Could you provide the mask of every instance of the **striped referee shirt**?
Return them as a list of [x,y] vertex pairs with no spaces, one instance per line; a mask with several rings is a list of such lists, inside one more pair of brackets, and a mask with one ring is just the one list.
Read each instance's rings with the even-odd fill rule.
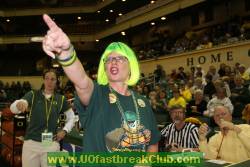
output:
[[166,126],[161,132],[162,136],[166,137],[165,138],[165,145],[175,143],[179,146],[177,147],[190,148],[196,148],[199,146],[198,131],[198,127],[197,127],[193,124],[189,123],[185,123],[184,127],[180,130],[177,130],[175,127],[175,123],[171,123],[171,124]]

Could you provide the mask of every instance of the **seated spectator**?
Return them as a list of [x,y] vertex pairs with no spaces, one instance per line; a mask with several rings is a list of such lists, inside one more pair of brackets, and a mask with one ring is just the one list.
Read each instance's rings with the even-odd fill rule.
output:
[[234,87],[231,91],[231,95],[230,100],[231,98],[232,103],[234,106],[234,110],[233,117],[238,117],[238,118],[242,116],[242,110],[244,109],[245,105],[249,103],[250,101],[250,93],[248,89],[249,88],[244,87],[243,84],[244,80],[238,75],[236,75],[234,79],[235,85],[235,89]]
[[4,85],[2,81],[0,81],[0,102],[2,102],[6,100],[7,99],[7,95],[5,90],[4,89]]
[[165,76],[166,75],[164,70],[162,66],[163,65],[158,64],[156,67],[156,69],[154,70],[155,80],[157,84],[163,76],[164,78]]
[[65,90],[65,93],[64,94],[67,99],[70,100],[74,97],[74,93],[69,89]]
[[185,110],[182,106],[178,105],[176,105],[169,109],[171,119],[173,123],[170,124],[165,127],[161,132],[161,133],[164,138],[165,147],[165,151],[177,152],[181,152],[184,149],[188,149],[186,148],[192,149],[197,151],[198,149],[198,141],[199,143],[198,134],[198,128],[194,124],[188,123],[185,122]]
[[[198,77],[202,78],[202,81],[205,80],[205,73],[201,66],[199,65],[197,65],[196,68],[194,75],[195,78],[199,78]],[[201,75],[201,76],[200,77],[200,75]]]
[[226,64],[222,63],[221,62],[220,67],[218,71],[219,76],[221,77],[225,76],[225,70]]
[[225,67],[225,76],[230,76],[230,74],[232,71],[231,67],[227,65]]
[[9,82],[6,82],[4,86],[4,88],[5,90],[10,89],[10,85]]
[[232,73],[233,71],[235,74],[239,74],[239,69],[240,63],[238,62],[235,63]]
[[180,87],[180,93],[182,97],[187,101],[185,102],[189,102],[192,98],[192,94],[189,88],[185,85],[184,81],[183,81],[179,83]]
[[175,105],[179,105],[183,107],[184,108],[186,108],[186,103],[185,99],[181,96],[178,88],[175,88],[173,91],[173,98],[171,98],[168,104],[169,109],[170,108]]
[[204,113],[205,116],[212,117],[214,114],[214,108],[219,105],[225,106],[228,107],[230,112],[233,113],[233,110],[234,108],[232,104],[230,99],[226,96],[226,92],[225,88],[217,88],[216,91],[216,96],[209,101],[207,105],[207,109]]
[[244,64],[241,64],[239,67],[239,73],[243,80],[244,78],[245,81],[249,81],[250,79],[249,73],[246,71],[246,68]]
[[190,75],[189,80],[192,80],[193,81],[195,77],[195,68],[196,67],[192,66],[190,68]]
[[134,88],[136,92],[137,92],[142,95],[143,91],[143,87],[142,89],[141,85],[136,85]]
[[153,90],[149,92],[149,100],[151,104],[151,100],[156,99],[157,94],[155,90]]
[[206,78],[206,82],[208,83],[204,86],[204,92],[203,92],[206,99],[208,101],[211,99],[216,92],[216,90],[213,82],[212,79],[213,78],[212,75],[208,74],[207,74],[205,78]]
[[231,96],[231,91],[229,86],[227,82],[225,82],[221,79],[219,79],[213,82],[216,90],[222,88],[222,87],[225,88],[226,92],[226,96],[229,97]]
[[182,66],[178,68],[177,79],[179,80],[186,81],[187,80],[187,76],[185,72],[184,73],[184,68]]
[[199,129],[199,147],[200,151],[205,153],[205,159],[218,159],[226,161],[235,163],[247,160],[250,158],[250,147],[249,143],[250,139],[250,126],[246,124],[236,125],[232,123],[232,114],[228,108],[224,106],[216,106],[214,113],[214,119],[220,130],[221,131],[210,138],[209,142],[207,142],[206,135],[208,132],[208,126],[204,123]]
[[177,75],[178,75],[176,71],[176,69],[172,69],[170,76],[170,79],[175,80],[177,79]]
[[161,104],[158,100],[156,91],[151,91],[149,94],[149,98],[150,104],[152,108],[153,111],[156,112],[164,112],[164,108],[162,108]]
[[156,112],[164,113],[165,111],[165,110],[162,105],[158,100],[159,99],[154,98],[152,99],[151,99],[150,103],[153,111]]
[[235,86],[234,78],[236,74],[239,75],[237,73],[233,72],[230,73],[228,84],[231,91]]
[[191,93],[192,93],[191,89],[194,85],[193,80],[191,80],[191,79],[187,81],[186,86],[189,90],[190,88]]
[[145,85],[143,88],[143,90],[142,95],[147,98],[149,98],[149,94],[150,90],[149,86]]
[[173,80],[171,78],[168,82],[167,89],[166,87],[166,91],[167,95],[166,93],[167,101],[169,101],[172,97],[173,99],[173,89],[175,89],[175,84]]
[[154,90],[155,90],[157,95],[159,95],[161,90],[162,90],[161,86],[159,85],[155,85]]
[[166,92],[163,90],[161,90],[159,94],[159,102],[162,108],[165,110],[167,109],[167,101]]
[[204,86],[202,82],[202,78],[196,78],[194,82],[193,86],[190,90],[193,95],[195,91],[198,90],[198,89],[203,91],[204,90]]
[[31,85],[29,81],[24,81],[23,84],[23,88],[25,93],[26,93],[31,90]]
[[208,69],[207,75],[211,75],[212,77],[212,81],[214,81],[218,79],[219,79],[220,76],[219,75],[216,70],[215,66],[211,65],[210,67],[209,65],[209,71]]
[[4,89],[0,89],[0,102],[2,102],[6,101],[7,97],[7,95]]
[[187,112],[188,116],[202,116],[204,111],[207,110],[207,103],[204,99],[203,94],[201,90],[196,90],[194,94],[194,99],[193,99],[188,103],[187,108]]

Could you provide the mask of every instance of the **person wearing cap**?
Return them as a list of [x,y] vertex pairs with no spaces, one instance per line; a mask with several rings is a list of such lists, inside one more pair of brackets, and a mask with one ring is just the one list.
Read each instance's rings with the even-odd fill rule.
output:
[[157,128],[154,116],[148,100],[128,87],[135,85],[139,79],[140,74],[139,65],[135,54],[131,48],[122,42],[114,42],[108,45],[100,59],[97,77],[97,82],[93,81],[86,73],[81,63],[77,57],[76,53],[68,37],[47,14],[42,17],[49,28],[43,40],[43,49],[49,56],[54,57],[62,66],[65,72],[74,85],[76,90],[75,106],[79,114],[79,118],[84,129],[83,144],[83,152],[117,152],[119,151],[158,152],[158,142],[160,139],[160,133]]
[[250,125],[244,124],[238,125],[232,124],[232,115],[228,108],[220,105],[215,107],[213,119],[214,117],[215,123],[220,127],[220,132],[211,137],[208,143],[206,137],[209,128],[206,124],[202,124],[199,129],[199,147],[200,151],[205,153],[205,159],[218,159],[226,161],[235,163],[250,159]]

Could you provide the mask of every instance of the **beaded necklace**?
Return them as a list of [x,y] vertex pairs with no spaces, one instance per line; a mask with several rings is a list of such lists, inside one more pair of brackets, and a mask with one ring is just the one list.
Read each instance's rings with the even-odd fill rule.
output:
[[[110,92],[116,96],[116,102],[115,102],[119,111],[120,112],[122,116],[125,121],[125,122],[128,126],[128,123],[125,116],[124,110],[121,105],[120,100],[119,100],[117,92],[111,87],[108,88],[110,88]],[[130,90],[130,92],[132,96],[135,109],[137,118],[136,121],[138,121],[138,125],[140,125],[140,116],[137,103],[136,102],[135,96],[133,91]]]

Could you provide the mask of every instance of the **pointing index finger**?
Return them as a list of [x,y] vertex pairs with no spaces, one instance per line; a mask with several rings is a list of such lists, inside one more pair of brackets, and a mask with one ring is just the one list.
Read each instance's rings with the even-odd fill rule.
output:
[[44,14],[43,17],[44,22],[46,23],[50,30],[54,30],[59,28],[55,22],[46,14]]

